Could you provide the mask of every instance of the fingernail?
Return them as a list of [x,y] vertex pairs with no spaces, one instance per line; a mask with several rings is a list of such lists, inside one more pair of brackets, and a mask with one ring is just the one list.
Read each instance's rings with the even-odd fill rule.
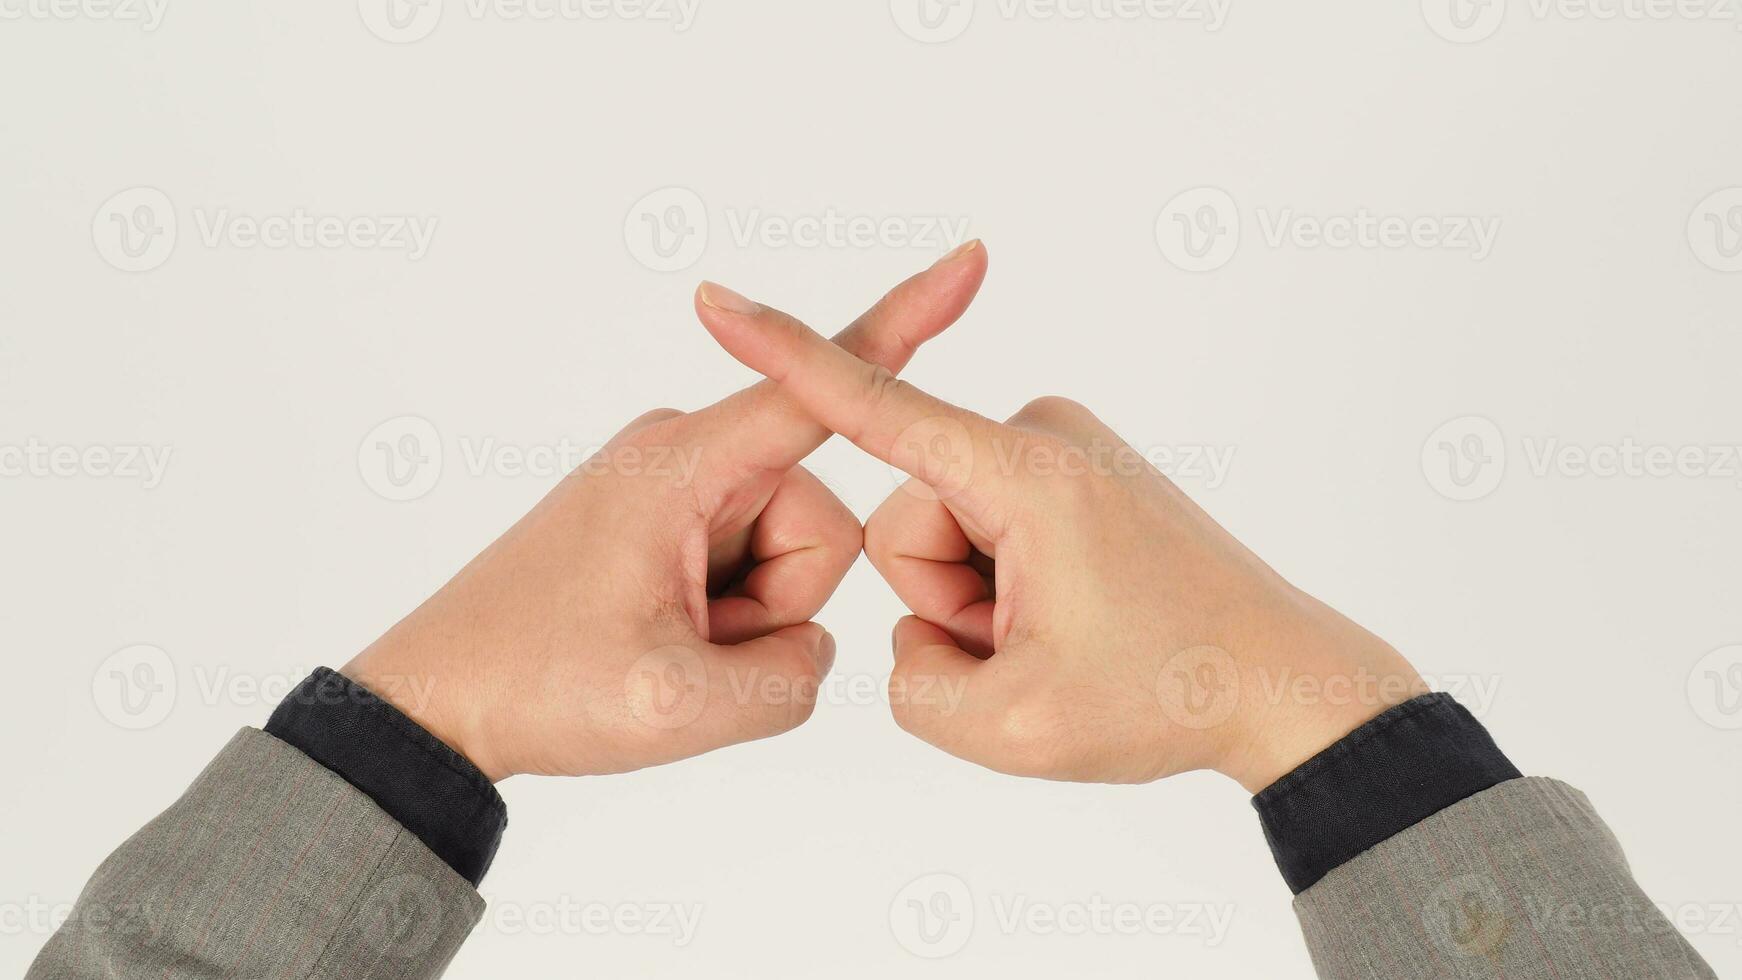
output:
[[934,263],[934,267],[938,265],[942,265],[956,260],[971,253],[980,247],[981,241],[976,238],[960,245]]
[[819,642],[817,653],[820,676],[826,676],[831,670],[836,658],[837,646],[835,638],[825,631]]
[[711,282],[704,281],[700,288],[701,299],[709,306],[728,312],[741,315],[755,315],[763,309],[759,304],[724,286]]

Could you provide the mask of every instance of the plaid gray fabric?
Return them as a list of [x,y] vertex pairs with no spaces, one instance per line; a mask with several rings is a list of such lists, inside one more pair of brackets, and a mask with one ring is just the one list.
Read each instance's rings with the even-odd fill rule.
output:
[[312,980],[415,980],[439,976],[483,913],[484,903],[473,887],[376,806],[370,798],[290,746],[254,728],[240,731],[180,799],[121,846],[96,870],[63,927],[50,939],[27,975],[27,980],[215,977]]
[[1582,793],[1556,780],[1526,777],[1502,783],[1443,810],[1348,861],[1298,896],[1294,904],[1319,976],[1328,980],[1398,980],[1402,978],[1508,978],[1512,980],[1608,980],[1715,978],[1714,974],[1635,883],[1619,844]]

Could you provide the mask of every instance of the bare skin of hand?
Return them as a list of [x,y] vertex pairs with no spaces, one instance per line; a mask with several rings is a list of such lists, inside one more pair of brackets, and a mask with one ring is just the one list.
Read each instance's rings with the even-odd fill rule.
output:
[[768,378],[823,425],[913,477],[880,507],[865,526],[866,554],[913,614],[895,626],[891,700],[899,726],[951,754],[1005,773],[1065,780],[1134,783],[1197,769],[1217,769],[1255,793],[1386,708],[1428,691],[1397,650],[1289,583],[1236,540],[1088,409],[1061,398],[1038,399],[1002,424],[944,402],[894,377],[888,369],[823,339],[794,318],[716,286],[704,286],[703,324],[729,353]]
[[[836,642],[813,619],[861,551],[862,529],[854,515],[798,463],[831,435],[778,386],[764,381],[696,413],[654,410],[631,423],[428,601],[352,660],[341,672],[381,695],[470,759],[494,782],[519,773],[586,775],[629,771],[788,731],[811,716],[818,685],[832,664]],[[971,303],[986,273],[986,250],[970,243],[892,291],[836,339],[848,356],[898,372],[918,346],[953,323]]]

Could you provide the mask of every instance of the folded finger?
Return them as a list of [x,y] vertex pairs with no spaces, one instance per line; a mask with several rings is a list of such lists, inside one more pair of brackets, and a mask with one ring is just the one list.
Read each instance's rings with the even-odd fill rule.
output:
[[955,645],[950,635],[936,625],[911,616],[898,621],[892,637],[895,661],[889,684],[889,697],[895,721],[903,730],[955,756],[975,762],[975,734],[993,722],[994,707],[984,689],[989,666]]
[[732,644],[808,621],[823,607],[860,553],[863,532],[854,514],[824,484],[802,466],[788,470],[751,529],[748,550],[752,566],[742,580],[708,604],[709,639],[717,644]]
[[980,552],[942,501],[898,489],[866,521],[864,549],[872,564],[911,612],[946,631],[956,644],[978,657],[989,657],[994,650],[993,625],[995,582],[972,562]]

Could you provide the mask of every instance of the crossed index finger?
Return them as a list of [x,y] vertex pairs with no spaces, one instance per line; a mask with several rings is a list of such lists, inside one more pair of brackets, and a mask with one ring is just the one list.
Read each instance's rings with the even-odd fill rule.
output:
[[[968,309],[988,268],[985,251],[976,240],[959,248],[925,270],[899,284],[832,341],[863,360],[900,372],[919,346],[952,325]],[[721,465],[710,468],[711,478],[732,487],[749,474],[789,471],[832,435],[773,382],[762,381],[690,415],[685,426]],[[710,291],[698,291],[696,309],[700,320],[711,329],[719,318],[749,315],[785,318],[786,314],[751,302],[714,285]]]
[[[916,477],[944,496],[983,496],[994,476],[995,438],[1001,427],[988,419],[944,401],[896,378],[887,368],[863,360],[826,339],[797,320],[763,308],[729,302],[718,307],[727,311],[703,324],[735,359],[775,382],[816,421],[853,442],[869,454]],[[718,285],[703,284],[703,300]],[[747,312],[730,310],[734,304]]]

